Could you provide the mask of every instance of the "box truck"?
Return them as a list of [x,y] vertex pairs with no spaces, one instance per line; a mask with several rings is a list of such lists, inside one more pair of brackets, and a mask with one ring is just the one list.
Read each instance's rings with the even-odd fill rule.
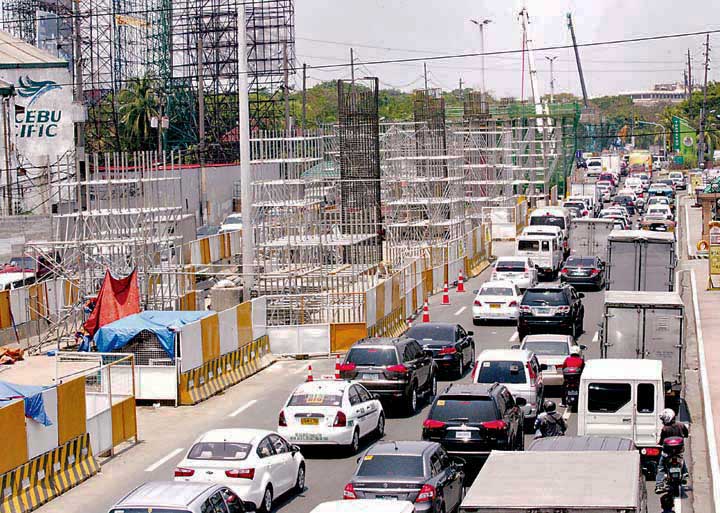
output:
[[684,304],[679,294],[675,292],[607,291],[604,298],[604,308],[600,337],[602,358],[629,358],[658,360],[662,362],[666,396],[669,401],[678,402],[682,386],[682,377],[684,342]]
[[674,233],[658,232],[643,230],[613,230],[608,236],[608,254],[606,276],[608,290],[661,291],[672,292],[674,285],[674,272],[676,265],[675,240]]
[[571,224],[569,244],[571,255],[580,256],[598,256],[604,263],[607,259],[608,237],[613,230],[614,223],[612,219],[595,218],[591,219],[584,218],[582,219],[572,219]]

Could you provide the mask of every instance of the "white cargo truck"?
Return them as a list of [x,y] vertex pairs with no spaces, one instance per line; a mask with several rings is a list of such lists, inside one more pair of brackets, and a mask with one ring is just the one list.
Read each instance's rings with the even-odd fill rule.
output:
[[640,455],[634,451],[555,451],[550,454],[541,451],[528,452],[493,451],[468,490],[460,508],[460,513],[647,513],[647,490],[640,468]]
[[612,219],[595,218],[576,218],[571,221],[571,226],[569,244],[571,255],[578,256],[598,256],[604,263],[607,259],[608,237],[613,230],[614,222]]
[[684,343],[684,304],[679,294],[675,292],[606,291],[604,301],[604,309],[600,335],[602,358],[649,359],[662,361],[666,400],[676,403],[679,399],[682,386],[682,378]]
[[676,265],[675,238],[674,233],[660,232],[644,230],[613,230],[608,236],[608,254],[606,276],[608,290],[661,291],[672,292],[674,287],[674,272]]

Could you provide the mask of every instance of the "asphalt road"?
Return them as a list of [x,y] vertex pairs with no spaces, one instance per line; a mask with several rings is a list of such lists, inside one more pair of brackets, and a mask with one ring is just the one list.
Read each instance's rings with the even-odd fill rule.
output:
[[[172,479],[174,468],[195,438],[208,429],[234,427],[252,427],[276,430],[278,412],[292,389],[304,380],[308,362],[283,360],[220,395],[192,408],[141,408],[139,414],[139,429],[143,443],[118,455],[103,465],[101,474],[39,509],[42,513],[63,512],[104,513],[128,491],[145,481]],[[307,489],[302,495],[280,498],[274,510],[286,513],[305,513],[321,502],[339,499],[356,466],[356,456],[341,456],[336,449],[317,450],[307,453]],[[433,297],[430,302],[431,320],[459,323],[475,333],[476,351],[492,348],[507,348],[518,342],[514,325],[493,325],[473,326],[471,317],[472,291],[487,279],[487,271],[466,284],[466,294],[451,293],[451,306],[440,305],[440,296]],[[421,425],[427,414],[428,406],[424,407],[412,417],[389,415],[384,438],[390,440],[418,440],[421,435]],[[578,341],[587,346],[586,358],[599,358],[598,346],[592,342],[601,314],[602,292],[587,292],[585,299],[585,332]],[[312,360],[315,374],[333,374],[334,359]],[[653,492],[654,484],[648,482],[649,511],[660,511],[659,502]],[[494,252],[499,255],[512,254],[512,243],[498,243]],[[569,417],[569,434],[576,434],[576,415]],[[690,500],[685,499],[682,505],[688,509]],[[441,382],[438,389],[443,388],[448,382]],[[470,381],[467,374],[462,381]],[[527,435],[526,444],[533,437]]]

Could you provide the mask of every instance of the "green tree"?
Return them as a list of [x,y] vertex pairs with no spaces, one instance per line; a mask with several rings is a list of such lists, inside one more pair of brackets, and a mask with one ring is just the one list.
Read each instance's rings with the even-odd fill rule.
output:
[[155,140],[152,134],[156,131],[150,125],[151,118],[158,115],[159,108],[158,93],[154,86],[154,79],[151,75],[130,80],[127,87],[118,93],[118,106],[120,118],[120,126],[122,146],[129,149],[146,150],[155,148]]

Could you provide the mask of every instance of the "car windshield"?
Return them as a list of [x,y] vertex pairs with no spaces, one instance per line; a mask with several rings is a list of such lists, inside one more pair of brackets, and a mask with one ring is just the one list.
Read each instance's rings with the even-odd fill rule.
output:
[[288,403],[288,406],[341,406],[342,402],[342,395],[334,393],[325,393],[321,391],[318,391],[314,393],[302,392],[293,394]]
[[565,218],[561,217],[549,215],[543,215],[539,216],[534,216],[530,218],[530,225],[556,226],[562,229],[565,229]]
[[480,289],[479,294],[485,296],[513,296],[514,294],[513,289],[505,287],[484,287]]
[[370,454],[363,457],[362,462],[356,473],[357,476],[370,477],[424,477],[423,460],[421,456],[405,455],[374,455]]
[[632,197],[628,196],[616,196],[615,201],[619,203],[631,202],[632,201]]
[[197,460],[219,460],[238,461],[245,460],[253,447],[249,444],[229,442],[201,442],[194,445],[189,452],[187,458]]
[[595,267],[596,263],[595,259],[590,257],[570,257],[566,262],[566,267]]
[[240,215],[229,215],[225,220],[223,224],[242,224],[242,216]]
[[436,420],[445,422],[455,420],[466,421],[476,423],[489,421],[498,419],[498,412],[492,400],[488,397],[443,396],[441,396],[435,403],[430,411],[429,418]]
[[568,355],[569,353],[568,344],[564,342],[544,341],[533,341],[524,343],[522,348],[532,351],[538,356],[545,355]]
[[540,245],[540,241],[536,240],[518,240],[518,251],[539,251]]
[[524,261],[501,261],[496,264],[495,271],[500,272],[525,272],[526,267]]
[[494,383],[519,384],[526,383],[526,378],[522,362],[518,361],[483,361],[479,369],[477,383]]
[[648,214],[653,215],[663,215],[667,213],[667,210],[663,209],[658,209],[652,208],[648,210]]
[[346,361],[357,365],[366,366],[386,366],[398,364],[395,348],[391,347],[383,348],[361,347],[353,347],[349,352]]
[[566,202],[562,205],[566,208],[571,208],[584,209],[586,205],[582,202]]
[[406,334],[407,337],[417,340],[450,341],[454,341],[455,337],[455,326],[431,325],[421,325],[412,326]]
[[565,296],[562,292],[557,290],[535,289],[531,289],[526,291],[522,301],[523,305],[538,306],[543,306],[566,305],[567,303]]

